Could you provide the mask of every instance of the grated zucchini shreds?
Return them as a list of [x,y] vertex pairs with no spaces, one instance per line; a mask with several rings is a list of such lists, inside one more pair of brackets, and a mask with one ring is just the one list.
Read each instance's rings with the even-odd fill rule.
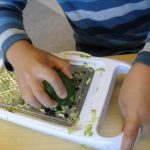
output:
[[72,128],[68,128],[68,132],[69,136],[71,133],[72,135],[75,130]]
[[89,77],[86,82],[86,85],[90,84],[91,80],[92,80],[91,77]]
[[97,110],[93,109],[91,111],[91,119],[86,126],[84,130],[84,135],[87,136],[92,136],[93,134],[92,130],[94,122],[96,121],[96,111]]
[[7,106],[9,107],[6,107],[6,110],[10,112],[13,112],[17,109],[11,106]]
[[89,121],[84,130],[84,135],[87,136],[92,136],[93,134],[92,130],[93,126],[93,123]]
[[[80,119],[77,115],[77,113],[74,113],[70,114],[69,118],[75,123],[77,123]],[[75,129],[71,127],[69,128],[68,129],[68,134],[73,134],[75,130]]]
[[84,63],[83,66],[85,68],[89,68],[90,66],[86,63]]
[[91,121],[93,124],[96,120],[96,111],[97,110],[93,109],[91,111]]
[[80,145],[85,148],[90,148],[85,144]]
[[88,54],[80,54],[80,57],[83,58],[90,58],[92,56]]
[[67,55],[68,54],[64,53],[64,59],[67,59]]
[[77,123],[80,119],[77,115],[77,113],[71,113],[69,117],[72,121],[73,119],[73,122]]
[[106,70],[103,68],[99,68],[94,71],[104,72]]
[[40,108],[42,109],[39,109],[39,111],[45,114],[46,113],[44,109]]

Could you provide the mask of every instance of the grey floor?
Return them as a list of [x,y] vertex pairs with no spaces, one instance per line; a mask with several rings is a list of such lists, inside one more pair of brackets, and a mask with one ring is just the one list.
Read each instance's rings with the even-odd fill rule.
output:
[[28,0],[28,3],[25,10],[24,11],[24,24],[27,32],[29,36],[33,42],[33,44],[39,48],[43,49],[50,52],[57,52],[73,50],[75,49],[74,46],[74,42],[72,34],[72,30],[69,24],[65,18],[57,13],[51,9],[42,4],[36,0]]

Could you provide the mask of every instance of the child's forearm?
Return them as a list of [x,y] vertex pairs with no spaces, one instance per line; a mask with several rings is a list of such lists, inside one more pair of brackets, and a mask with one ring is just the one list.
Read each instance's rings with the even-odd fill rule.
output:
[[25,55],[26,55],[27,51],[29,51],[34,50],[33,45],[32,47],[31,43],[26,40],[20,40],[16,42],[10,47],[9,47],[6,53],[6,57],[10,64],[14,66],[17,61],[18,60]]
[[10,64],[8,62],[6,58],[6,53],[9,48],[16,42],[20,40],[28,40],[30,41],[24,29],[23,23],[23,19],[22,12],[26,5],[27,1],[28,0],[20,0],[18,4],[18,1],[16,0],[12,0],[8,1],[4,0],[0,0],[0,13],[4,15],[1,15],[0,17],[1,21],[0,28],[0,52],[1,52],[4,63],[7,68],[7,69],[11,70],[12,68]]

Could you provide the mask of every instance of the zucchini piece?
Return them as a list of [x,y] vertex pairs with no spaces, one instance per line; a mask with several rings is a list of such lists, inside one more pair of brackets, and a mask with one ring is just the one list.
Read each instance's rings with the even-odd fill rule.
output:
[[76,94],[75,87],[74,87],[71,79],[70,79],[64,74],[59,70],[58,69],[54,69],[60,77],[63,83],[66,88],[67,92],[67,97],[64,99],[59,98],[56,93],[52,86],[47,82],[49,81],[44,80],[43,82],[45,90],[51,98],[55,100],[58,104],[58,105],[65,106],[71,104],[75,99]]

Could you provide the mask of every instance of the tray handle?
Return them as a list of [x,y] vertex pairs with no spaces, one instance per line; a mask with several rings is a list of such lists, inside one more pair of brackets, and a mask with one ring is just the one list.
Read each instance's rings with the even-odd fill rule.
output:
[[[84,138],[79,140],[82,140],[79,142],[77,138],[77,140],[80,144],[81,141],[81,145],[83,143],[92,147],[94,147],[99,150],[120,150],[123,136],[123,132],[116,136],[112,137],[104,137],[100,135],[97,133],[98,123],[97,123],[93,129],[95,133],[93,135],[95,136],[92,138],[88,138],[84,137]],[[107,97],[106,103],[104,104],[104,108],[105,110],[102,115],[105,115],[105,113],[107,109],[114,86],[116,80],[116,76],[120,74],[127,74],[131,67],[129,64],[121,61],[110,59],[110,63],[110,67],[114,69],[111,70],[113,71],[112,75],[113,75],[110,80],[111,83],[109,89],[109,95]],[[81,55],[90,56],[92,56],[88,54],[83,52],[73,51],[66,51],[68,52],[64,52],[60,53],[60,56],[64,56],[62,57],[67,58],[71,55],[77,56]],[[141,130],[140,128],[138,134],[135,144],[138,140],[140,135]],[[105,58],[100,58],[103,59],[105,60],[103,61],[109,61],[109,59]],[[101,115],[100,118],[102,117]],[[74,139],[75,141],[75,136]]]
[[[123,132],[116,136],[112,137],[104,137],[98,134],[97,132],[98,124],[96,124],[95,129],[95,134],[97,137],[95,138],[97,142],[95,142],[96,148],[96,149],[100,149],[105,150],[105,149],[110,150],[120,150],[123,136]],[[121,61],[113,60],[111,59],[110,67],[114,68],[111,70],[114,72],[112,77],[111,77],[112,79],[110,80],[111,82],[109,89],[109,94],[107,98],[106,103],[104,104],[104,108],[105,110],[104,109],[102,116],[103,114],[102,119],[103,117],[104,116],[108,106],[112,93],[116,79],[116,76],[120,74],[127,74],[131,67],[132,66],[126,63]],[[141,132],[141,128],[140,127],[137,137],[135,144],[138,140]]]

